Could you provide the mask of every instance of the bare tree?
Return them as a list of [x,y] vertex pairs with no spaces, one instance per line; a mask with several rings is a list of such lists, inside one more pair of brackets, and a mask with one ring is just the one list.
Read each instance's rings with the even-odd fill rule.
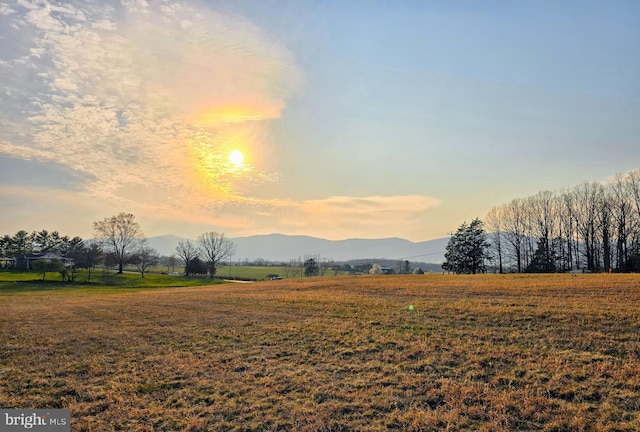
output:
[[514,199],[503,208],[503,225],[506,239],[512,248],[516,264],[517,272],[520,273],[523,271],[523,243],[525,224],[524,219],[523,204],[521,199]]
[[190,264],[194,259],[199,258],[200,254],[200,250],[197,245],[189,240],[181,240],[176,247],[176,251],[177,255],[181,258],[184,263],[185,267],[185,275],[189,276],[190,271],[191,267]]
[[493,207],[488,213],[485,219],[485,223],[488,231],[487,235],[489,240],[489,244],[495,255],[491,255],[498,259],[498,269],[500,274],[504,273],[503,268],[502,238],[501,217],[501,209],[497,207]]
[[176,258],[175,254],[171,254],[168,259],[167,262],[167,270],[168,272],[170,267],[171,268],[171,272],[175,272],[175,267],[177,259]]
[[65,267],[62,261],[58,260],[39,260],[33,261],[32,268],[36,273],[41,273],[43,277],[41,278],[44,282],[46,275],[47,272],[60,272],[63,277],[64,282],[64,275]]
[[575,190],[568,190],[563,193],[562,198],[563,213],[564,219],[563,225],[565,232],[565,237],[567,249],[568,270],[581,269],[580,252],[580,242],[578,226],[577,227],[578,219],[576,215],[577,210]]
[[528,198],[528,202],[529,206],[531,223],[529,237],[534,238],[538,241],[538,245],[543,247],[539,250],[543,253],[541,257],[548,268],[552,267],[555,268],[555,260],[553,256],[553,245],[552,240],[555,234],[556,220],[554,216],[554,203],[555,205],[554,193],[550,191],[543,191]]
[[600,184],[596,182],[584,182],[575,188],[576,203],[575,214],[578,230],[584,243],[586,263],[589,271],[597,271],[597,242],[596,235],[598,203],[602,192],[602,188]]
[[331,269],[331,262],[329,259],[325,258],[320,259],[320,256],[318,256],[318,261],[320,276],[323,277],[327,271]]
[[89,281],[91,277],[91,271],[98,263],[104,256],[104,252],[100,246],[97,242],[90,242],[89,245],[82,248],[80,258],[81,256],[81,261],[76,261],[76,264],[87,269],[88,271],[87,277],[87,281]]
[[303,262],[300,256],[296,259],[294,259],[290,260],[288,268],[291,269],[291,277],[296,278],[296,277],[300,277],[302,276],[302,272]]
[[633,198],[633,201],[635,205],[638,216],[640,216],[640,170],[636,170],[627,174],[627,187],[629,195]]
[[207,263],[210,278],[214,277],[216,273],[216,267],[218,263],[233,254],[235,247],[234,243],[224,237],[224,233],[212,232],[208,232],[199,236],[198,239],[202,251]]
[[340,265],[332,259],[329,261],[330,268],[333,272],[333,275],[336,277],[340,270]]
[[139,246],[134,255],[130,258],[130,262],[136,265],[140,273],[142,278],[144,278],[145,272],[152,266],[159,262],[159,255],[157,251],[153,248],[147,245],[145,239],[139,243]]
[[628,245],[627,241],[630,228],[629,223],[632,217],[632,203],[629,195],[630,191],[627,185],[627,178],[619,174],[614,177],[613,182],[608,186],[611,192],[613,203],[613,212],[614,222],[616,226],[616,267],[621,270],[627,261],[628,257]]
[[[585,182],[574,187],[556,192],[544,191],[524,199],[516,199],[492,211],[487,219],[490,233],[501,231],[501,249],[503,265],[512,266],[523,272],[535,258],[535,268],[553,268],[563,271],[586,268],[591,271],[640,271],[640,169],[624,174],[618,174],[606,185],[599,182]],[[494,239],[493,249],[497,251]]]
[[138,246],[140,241],[143,237],[142,231],[133,214],[121,212],[117,215],[105,218],[103,221],[94,222],[93,224],[95,235],[104,242],[108,250],[114,254],[118,265],[118,273],[122,273],[124,265],[129,256]]
[[612,271],[613,253],[615,248],[612,247],[613,239],[612,240],[613,234],[614,218],[613,214],[614,202],[614,198],[610,188],[602,188],[599,196],[597,218],[597,222],[599,229],[599,233],[601,244],[602,262],[605,273]]

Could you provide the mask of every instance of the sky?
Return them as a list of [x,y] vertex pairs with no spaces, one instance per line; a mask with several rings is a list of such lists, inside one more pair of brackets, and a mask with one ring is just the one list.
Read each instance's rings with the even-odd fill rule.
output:
[[133,213],[147,237],[169,234],[193,238],[206,231],[219,231],[230,237],[276,233],[306,235],[330,239],[403,237],[414,242],[444,237],[465,221],[484,216],[492,207],[545,190],[557,190],[640,168],[640,1],[405,1],[217,0],[203,1],[85,0],[81,1],[17,0],[0,2],[0,235],[44,229],[71,236],[94,237],[92,223],[122,212]]

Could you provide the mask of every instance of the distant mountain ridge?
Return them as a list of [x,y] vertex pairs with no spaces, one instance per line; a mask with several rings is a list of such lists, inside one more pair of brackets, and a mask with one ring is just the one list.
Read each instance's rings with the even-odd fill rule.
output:
[[[339,261],[347,261],[357,259],[372,259],[407,260],[441,264],[444,260],[444,254],[449,238],[443,238],[420,242],[414,242],[400,238],[360,239],[330,240],[308,236],[275,234],[230,238],[236,245],[236,250],[231,260],[236,261],[263,259],[274,262],[285,262],[309,255],[318,255],[323,259]],[[168,256],[175,253],[175,248],[179,241],[187,239],[173,235],[163,235],[147,239],[150,246],[154,248],[162,255]]]

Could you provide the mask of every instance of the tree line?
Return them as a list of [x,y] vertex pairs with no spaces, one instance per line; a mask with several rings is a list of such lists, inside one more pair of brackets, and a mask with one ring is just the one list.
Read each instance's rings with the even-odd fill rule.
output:
[[37,260],[33,262],[31,269],[42,274],[44,279],[46,272],[60,272],[64,280],[74,281],[78,268],[92,268],[104,257],[104,253],[99,244],[85,242],[81,237],[62,235],[56,231],[41,230],[30,233],[24,230],[20,230],[12,236],[6,234],[0,238],[0,257],[5,258],[13,258],[34,255],[55,254],[70,259],[74,264],[67,268],[61,260]]
[[235,244],[225,237],[224,233],[214,232],[208,232],[198,236],[197,243],[190,240],[181,240],[176,247],[176,253],[182,260],[185,266],[185,276],[201,274],[207,274],[211,278],[215,277],[217,270],[217,266],[225,259],[231,256],[235,250]]
[[[158,264],[160,257],[157,251],[149,246],[141,228],[133,214],[123,212],[93,223],[95,240],[85,241],[79,237],[61,236],[57,231],[51,232],[46,230],[29,232],[21,230],[12,236],[6,235],[0,238],[0,257],[10,259],[31,256],[42,256],[48,253],[55,254],[70,260],[73,264],[65,267],[61,261],[53,259],[34,260],[32,269],[43,274],[43,279],[48,271],[59,271],[63,276],[63,281],[68,275],[72,282],[78,268],[91,269],[101,264],[108,268],[117,268],[117,273],[122,273],[126,265],[135,265],[143,278],[151,266]],[[235,245],[220,232],[207,232],[198,237],[197,246],[189,241],[181,242],[175,250],[184,261],[187,274],[207,274],[213,279],[218,264],[233,253]]]
[[640,169],[622,174],[617,174],[608,182],[584,182],[574,187],[556,191],[542,191],[525,198],[516,198],[505,204],[491,208],[483,222],[477,219],[470,224],[464,223],[452,237],[447,248],[443,269],[456,272],[471,273],[489,271],[502,272],[564,272],[577,271],[600,272],[640,272]]
[[76,236],[72,238],[68,236],[61,236],[57,231],[49,232],[48,230],[34,231],[31,234],[24,230],[20,230],[12,236],[6,235],[0,238],[0,254],[5,257],[12,257],[16,255],[38,253],[45,253],[50,252],[58,254],[65,255],[72,251],[84,242],[81,238]]

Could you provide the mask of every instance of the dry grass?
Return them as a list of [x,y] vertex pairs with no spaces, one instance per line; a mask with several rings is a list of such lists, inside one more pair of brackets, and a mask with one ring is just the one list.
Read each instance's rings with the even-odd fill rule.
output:
[[468,276],[421,276],[346,277],[126,292],[61,290],[0,295],[0,407],[69,407],[74,431],[229,430],[363,430],[455,430],[640,431],[640,275]]

